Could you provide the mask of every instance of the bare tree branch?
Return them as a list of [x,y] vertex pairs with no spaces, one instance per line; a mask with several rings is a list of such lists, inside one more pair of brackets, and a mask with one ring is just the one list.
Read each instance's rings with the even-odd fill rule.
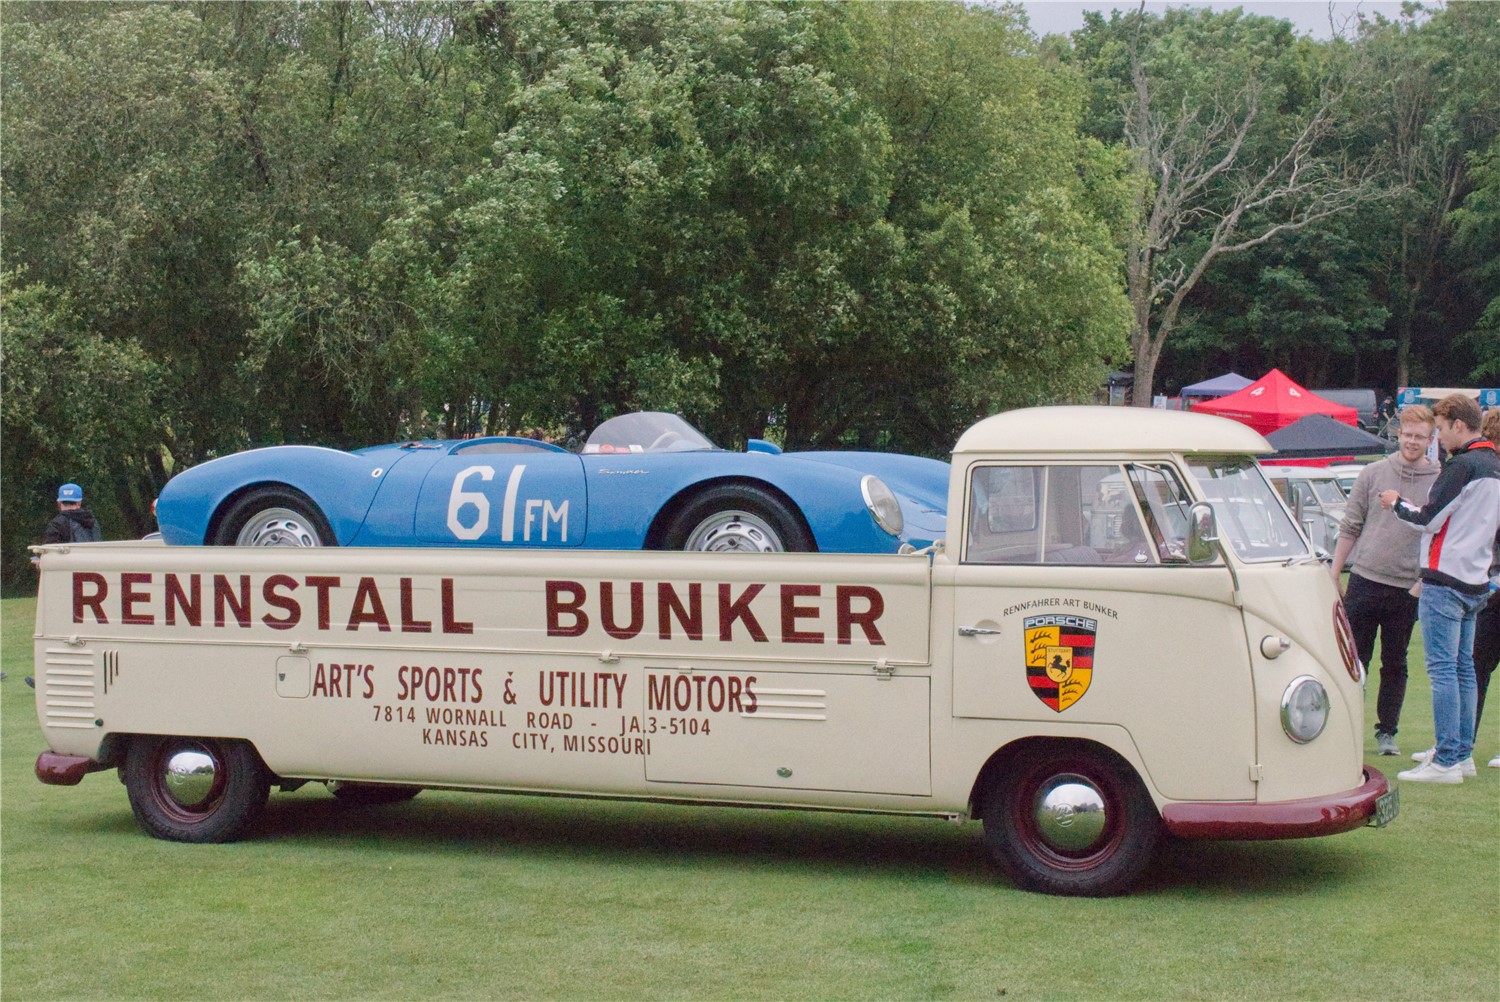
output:
[[[1130,52],[1130,89],[1125,100],[1125,139],[1144,178],[1139,226],[1127,245],[1127,284],[1136,325],[1130,337],[1135,361],[1135,401],[1144,407],[1150,404],[1156,365],[1165,344],[1174,331],[1181,306],[1215,260],[1254,248],[1350,209],[1376,193],[1367,171],[1354,171],[1329,159],[1321,148],[1332,135],[1343,92],[1339,85],[1326,85],[1300,125],[1272,159],[1251,159],[1245,148],[1262,114],[1263,84],[1253,76],[1227,98],[1220,94],[1195,102],[1187,97],[1164,109],[1142,54],[1139,27]],[[1178,258],[1190,239],[1198,242],[1191,254]]]

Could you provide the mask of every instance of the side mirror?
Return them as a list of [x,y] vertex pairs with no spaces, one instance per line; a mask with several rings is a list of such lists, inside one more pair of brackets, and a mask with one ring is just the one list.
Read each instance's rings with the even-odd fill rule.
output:
[[1212,563],[1219,557],[1219,535],[1214,510],[1209,503],[1200,501],[1193,504],[1189,510],[1189,530],[1187,554],[1189,563],[1193,565],[1202,565]]

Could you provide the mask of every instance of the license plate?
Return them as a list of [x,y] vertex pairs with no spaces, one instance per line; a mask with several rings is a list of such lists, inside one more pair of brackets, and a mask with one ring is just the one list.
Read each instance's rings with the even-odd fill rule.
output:
[[1394,787],[1385,794],[1378,798],[1375,804],[1375,811],[1368,823],[1369,826],[1377,827],[1384,827],[1397,817],[1399,810],[1399,789]]

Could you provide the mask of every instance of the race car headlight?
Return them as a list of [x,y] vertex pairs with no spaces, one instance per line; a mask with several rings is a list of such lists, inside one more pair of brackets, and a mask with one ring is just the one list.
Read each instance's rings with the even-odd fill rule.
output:
[[1281,720],[1283,728],[1290,739],[1299,744],[1308,743],[1320,734],[1327,722],[1329,703],[1326,691],[1320,682],[1310,676],[1303,675],[1293,679],[1284,692],[1281,702]]
[[861,481],[861,489],[864,501],[872,516],[881,529],[893,536],[898,536],[904,527],[904,520],[899,503],[890,488],[876,476],[866,475]]

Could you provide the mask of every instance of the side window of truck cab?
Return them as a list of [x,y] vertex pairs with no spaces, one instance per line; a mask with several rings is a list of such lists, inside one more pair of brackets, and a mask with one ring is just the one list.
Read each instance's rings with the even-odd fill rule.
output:
[[971,472],[964,560],[969,563],[1071,565],[1094,564],[1142,565],[1181,561],[1185,552],[1186,495],[1172,474],[1154,466],[1060,465],[980,465]]
[[1134,495],[1145,517],[1154,550],[1162,563],[1187,563],[1188,511],[1192,501],[1174,470],[1169,466],[1145,464],[1131,464],[1126,466],[1126,474]]

